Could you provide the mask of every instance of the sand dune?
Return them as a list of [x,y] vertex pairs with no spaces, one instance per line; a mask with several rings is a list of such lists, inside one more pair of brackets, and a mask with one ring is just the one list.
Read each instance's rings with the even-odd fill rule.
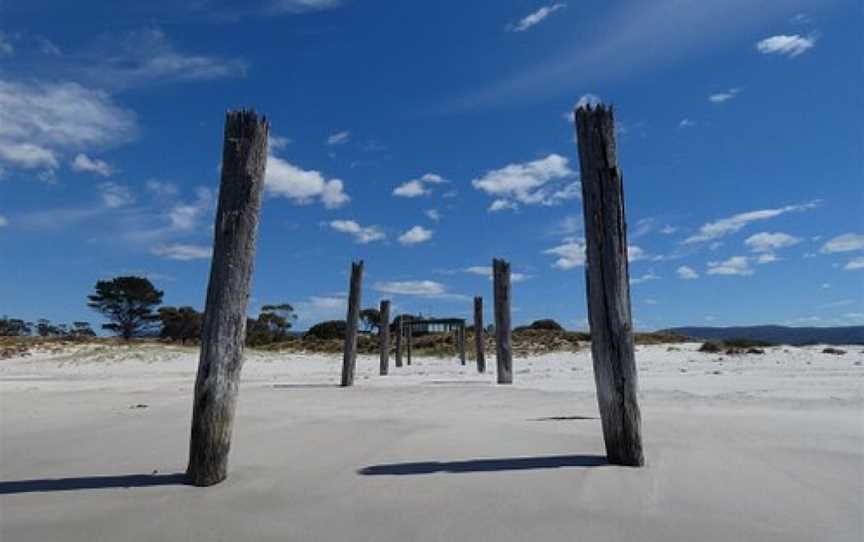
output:
[[250,352],[245,367],[228,482],[205,490],[182,485],[197,350],[159,346],[108,347],[85,345],[57,352],[45,351],[0,362],[0,539],[13,541],[80,540],[377,540],[648,540],[861,540],[864,536],[864,355],[861,347],[848,347],[846,356],[821,354],[822,347],[768,348],[765,355],[730,356],[698,353],[696,343],[637,347],[648,467],[636,470],[605,465],[588,351],[516,359],[513,387],[495,386],[493,374],[480,375],[452,359],[421,358],[387,377],[377,377],[377,357],[360,357],[356,387],[337,389],[340,357]]

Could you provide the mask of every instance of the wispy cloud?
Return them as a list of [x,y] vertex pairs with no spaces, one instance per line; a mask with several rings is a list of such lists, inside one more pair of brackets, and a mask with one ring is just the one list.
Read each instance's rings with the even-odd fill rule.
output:
[[151,253],[162,258],[180,261],[190,261],[202,259],[209,259],[212,254],[212,248],[202,245],[180,244],[168,244],[166,245],[157,245],[151,249]]
[[864,234],[847,233],[835,237],[826,242],[821,248],[819,252],[826,253],[834,253],[855,251],[864,249]]
[[[462,270],[463,272],[486,277],[491,280],[493,277],[493,268],[490,266],[472,266]],[[523,273],[511,272],[510,278],[512,283],[517,283],[528,279],[532,276]]]
[[568,159],[557,154],[551,154],[544,158],[528,162],[510,164],[502,168],[488,171],[481,177],[472,180],[473,187],[496,198],[489,210],[496,211],[515,208],[517,204],[550,206],[559,204],[563,201],[579,197],[581,188],[579,182],[572,180],[577,174],[569,168]]
[[547,6],[542,7],[536,11],[524,17],[517,22],[507,26],[508,30],[515,32],[524,32],[544,21],[551,15],[558,11],[562,10],[566,7],[565,3],[558,2]]
[[71,164],[72,171],[94,173],[104,177],[108,177],[112,175],[113,169],[108,163],[102,160],[91,158],[85,154],[79,153],[74,159]]
[[349,131],[340,131],[329,136],[326,141],[326,145],[333,146],[344,144],[349,141],[351,135]]
[[384,281],[376,282],[373,287],[377,291],[385,294],[396,295],[413,296],[434,299],[438,299],[458,301],[462,301],[470,299],[469,297],[461,294],[452,293],[447,290],[446,286],[439,282],[428,280],[412,280],[408,281]]
[[844,267],[845,270],[857,270],[864,269],[864,257],[856,257],[849,261]]
[[367,244],[376,241],[380,241],[386,239],[386,235],[382,229],[378,226],[362,226],[354,220],[334,220],[329,223],[329,227],[333,230],[351,235],[358,244]]
[[678,277],[684,280],[694,280],[699,278],[699,274],[692,268],[688,266],[681,266],[677,268],[676,273]]
[[729,90],[715,93],[708,96],[709,101],[716,104],[720,104],[729,101],[733,99],[741,92],[741,88],[730,88]]
[[652,271],[647,273],[640,276],[631,278],[629,283],[632,285],[636,285],[651,281],[660,280],[661,277],[657,275]]
[[584,241],[572,238],[568,238],[560,245],[543,251],[543,254],[550,255],[558,257],[552,265],[555,269],[568,270],[584,265],[586,256],[585,251],[586,247]]
[[[144,84],[164,82],[201,81],[246,76],[247,63],[240,59],[179,51],[163,30],[157,27],[152,27],[128,32],[122,35],[107,35],[100,37],[88,51],[80,55],[76,69],[100,86],[111,88],[126,88],[140,86]],[[70,66],[76,62],[70,61]]]
[[435,173],[427,173],[419,178],[406,181],[395,188],[392,193],[395,197],[414,198],[424,196],[431,194],[432,190],[431,186],[449,182],[441,176]]
[[760,41],[756,44],[756,49],[763,54],[776,54],[793,58],[799,56],[815,46],[816,37],[806,37],[796,34],[794,35],[777,35],[766,38]]
[[135,138],[138,131],[136,115],[131,111],[117,105],[109,95],[102,91],[88,88],[72,82],[41,82],[35,81],[21,82],[0,78],[0,162],[12,167],[26,169],[40,169],[52,171],[60,167],[60,158],[63,153],[72,150],[99,149],[127,142]]
[[724,261],[716,262],[708,262],[708,267],[707,274],[712,275],[746,276],[753,275],[754,271],[750,266],[750,261],[747,257],[741,256],[734,256]]
[[132,204],[135,200],[133,195],[128,186],[108,181],[98,185],[100,196],[105,206],[112,209],[126,206]]
[[730,217],[707,223],[700,227],[699,232],[682,241],[687,244],[714,240],[739,231],[751,223],[771,219],[790,212],[799,212],[817,207],[820,202],[817,200],[802,204],[785,206],[780,208],[751,211],[734,215]]

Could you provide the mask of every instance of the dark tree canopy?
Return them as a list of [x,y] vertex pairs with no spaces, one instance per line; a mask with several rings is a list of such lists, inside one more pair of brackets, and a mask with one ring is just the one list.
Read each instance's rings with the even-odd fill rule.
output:
[[550,330],[563,331],[563,327],[554,320],[550,319],[542,319],[533,322],[527,327],[531,329],[542,330]]
[[288,332],[297,318],[292,305],[285,303],[277,305],[264,305],[257,319],[247,318],[246,343],[251,346],[258,346],[287,340],[289,336]]
[[96,282],[95,293],[88,296],[88,306],[103,315],[111,323],[103,324],[102,328],[111,331],[127,340],[149,334],[153,330],[155,322],[159,321],[159,316],[154,312],[154,308],[160,304],[164,293],[156,289],[148,279],[134,276],[123,276],[109,280]]
[[163,307],[158,310],[158,315],[161,322],[160,338],[167,339],[173,341],[180,341],[182,345],[188,341],[197,342],[200,338],[203,319],[203,314],[190,307],[187,306],[183,307]]
[[0,336],[27,336],[31,334],[33,326],[33,322],[27,322],[21,319],[11,318],[5,316],[0,319]]
[[344,339],[347,331],[347,323],[343,320],[337,320],[333,321],[328,321],[319,323],[313,326],[308,330],[306,335],[326,340],[333,339]]

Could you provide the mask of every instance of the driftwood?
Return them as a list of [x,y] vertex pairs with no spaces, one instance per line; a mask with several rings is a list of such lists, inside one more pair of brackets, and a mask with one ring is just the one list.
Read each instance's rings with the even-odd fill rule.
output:
[[511,294],[510,263],[504,260],[493,259],[493,283],[496,344],[497,380],[498,384],[511,384],[513,380],[511,332]]
[[390,328],[389,323],[390,306],[391,304],[389,300],[382,300],[380,303],[379,312],[380,316],[379,327],[380,370],[380,375],[387,375],[389,371]]
[[474,297],[474,320],[475,342],[475,348],[477,367],[478,372],[485,373],[485,353],[483,319],[483,297]]
[[346,332],[343,355],[343,364],[341,382],[341,387],[348,387],[353,386],[356,366],[357,346],[357,339],[362,291],[363,260],[352,263],[346,323]]
[[641,417],[637,399],[638,380],[635,360],[630,301],[626,222],[622,176],[617,161],[613,109],[599,105],[576,108],[575,116],[581,172],[584,218],[586,237],[586,285],[594,372],[607,456],[610,463],[631,466],[644,466],[641,436]]
[[269,125],[264,117],[260,118],[252,110],[229,111],[226,116],[220,189],[214,232],[213,253],[202,328],[199,364],[195,384],[187,476],[189,483],[198,486],[210,486],[226,479],[232,430],[243,358],[247,310],[267,155]]

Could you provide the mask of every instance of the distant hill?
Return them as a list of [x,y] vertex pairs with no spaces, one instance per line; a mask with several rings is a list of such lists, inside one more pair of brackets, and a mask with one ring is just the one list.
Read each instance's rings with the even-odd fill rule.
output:
[[768,325],[766,326],[720,327],[681,327],[671,328],[663,331],[680,334],[696,339],[712,340],[733,339],[747,339],[782,344],[794,345],[821,344],[841,345],[848,344],[864,344],[864,326],[832,327],[791,327]]

